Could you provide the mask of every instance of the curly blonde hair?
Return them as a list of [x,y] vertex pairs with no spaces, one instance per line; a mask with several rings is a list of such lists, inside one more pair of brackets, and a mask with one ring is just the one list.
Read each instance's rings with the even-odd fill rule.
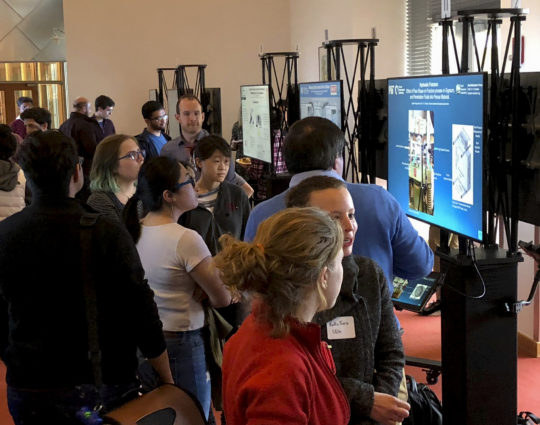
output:
[[223,249],[214,259],[216,266],[220,269],[223,281],[235,296],[244,292],[253,294],[261,299],[267,307],[263,311],[264,318],[272,327],[271,336],[282,337],[289,332],[289,319],[299,311],[302,303],[311,292],[316,290],[319,295],[321,308],[326,307],[326,301],[319,287],[318,280],[324,267],[331,267],[343,244],[343,235],[341,227],[326,212],[316,208],[308,208],[290,208],[277,213],[261,223],[254,239],[251,243],[238,241],[229,235],[224,235],[219,239]]

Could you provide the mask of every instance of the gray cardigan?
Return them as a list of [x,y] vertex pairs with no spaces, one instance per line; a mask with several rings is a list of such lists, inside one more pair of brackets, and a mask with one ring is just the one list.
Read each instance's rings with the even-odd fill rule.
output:
[[[343,284],[335,306],[331,309],[316,314],[314,321],[321,325],[323,338],[332,346],[332,353],[336,365],[337,375],[343,385],[351,406],[351,424],[376,424],[369,416],[372,408],[375,391],[397,396],[405,363],[402,343],[394,314],[387,282],[383,270],[372,260],[365,257],[351,255],[343,259]],[[353,316],[356,337],[352,339],[328,339],[326,323],[338,317]]]
[[86,203],[96,211],[106,216],[116,222],[122,222],[122,211],[124,206],[118,199],[115,194],[111,192],[99,191],[94,191],[89,197]]

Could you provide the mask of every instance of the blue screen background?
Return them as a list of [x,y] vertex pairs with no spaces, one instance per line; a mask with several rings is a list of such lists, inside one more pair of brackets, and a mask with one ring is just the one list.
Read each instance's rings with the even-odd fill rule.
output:
[[[473,239],[481,241],[483,236],[483,193],[482,176],[484,97],[484,74],[465,74],[438,76],[388,79],[388,189],[397,200],[407,215],[419,219]],[[433,215],[410,208],[409,201],[409,110],[420,110],[433,111],[434,156]],[[474,187],[472,203],[460,202],[452,199],[452,124],[460,126],[474,126],[473,139],[473,169],[472,180]]]

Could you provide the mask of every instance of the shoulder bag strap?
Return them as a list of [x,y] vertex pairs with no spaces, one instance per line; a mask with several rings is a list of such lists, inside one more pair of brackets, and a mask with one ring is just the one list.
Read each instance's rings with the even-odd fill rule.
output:
[[84,293],[88,334],[89,358],[92,364],[95,385],[99,388],[103,384],[101,364],[101,351],[99,346],[96,289],[92,278],[91,267],[90,267],[92,255],[91,243],[92,241],[92,229],[100,214],[94,213],[84,213],[80,220],[81,232],[81,269],[82,279],[84,286]]

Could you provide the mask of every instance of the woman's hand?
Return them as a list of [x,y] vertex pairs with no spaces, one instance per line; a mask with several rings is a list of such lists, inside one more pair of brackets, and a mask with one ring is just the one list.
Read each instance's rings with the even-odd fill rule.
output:
[[373,405],[370,416],[374,420],[384,425],[395,425],[396,422],[402,422],[409,414],[410,405],[394,396],[385,393],[375,392]]

